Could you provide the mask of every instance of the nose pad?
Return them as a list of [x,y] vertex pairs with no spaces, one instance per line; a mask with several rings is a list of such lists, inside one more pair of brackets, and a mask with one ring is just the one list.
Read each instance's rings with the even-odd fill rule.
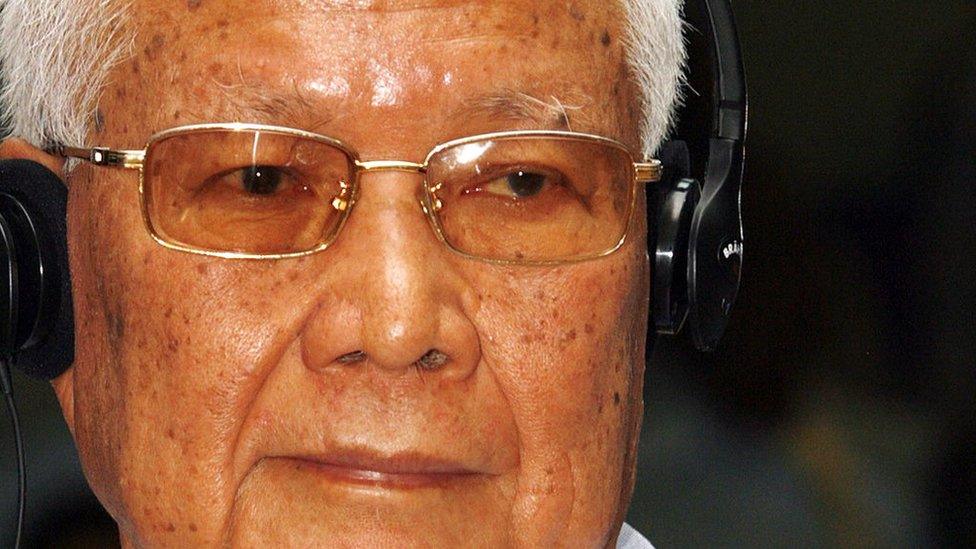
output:
[[436,183],[430,187],[428,192],[426,188],[422,191],[423,195],[423,203],[425,212],[430,212],[430,214],[435,214],[443,208],[443,203],[437,193],[443,189],[443,183]]
[[427,218],[429,226],[438,240],[445,244],[446,242],[438,223],[437,217],[438,213],[443,207],[443,202],[437,194],[443,186],[440,182],[430,187],[429,192],[425,186],[422,186],[419,192],[418,201],[422,211]]

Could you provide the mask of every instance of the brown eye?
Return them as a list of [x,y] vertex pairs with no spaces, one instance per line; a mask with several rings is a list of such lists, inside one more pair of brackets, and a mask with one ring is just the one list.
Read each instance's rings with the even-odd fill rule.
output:
[[273,193],[279,188],[282,177],[282,169],[272,166],[255,165],[245,168],[239,171],[241,180],[241,185],[243,189],[252,194],[259,195],[268,195]]
[[483,187],[485,190],[491,193],[510,197],[513,199],[519,199],[532,197],[540,193],[546,184],[547,176],[539,173],[524,171],[517,171],[493,180]]

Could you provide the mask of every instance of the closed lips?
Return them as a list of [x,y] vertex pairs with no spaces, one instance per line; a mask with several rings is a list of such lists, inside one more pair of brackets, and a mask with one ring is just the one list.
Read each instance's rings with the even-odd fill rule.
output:
[[331,477],[336,480],[360,484],[408,488],[428,486],[452,482],[483,473],[456,461],[429,456],[409,453],[384,456],[372,453],[352,451],[354,452],[341,452],[325,455],[297,455],[276,457],[294,462],[296,468],[313,471]]

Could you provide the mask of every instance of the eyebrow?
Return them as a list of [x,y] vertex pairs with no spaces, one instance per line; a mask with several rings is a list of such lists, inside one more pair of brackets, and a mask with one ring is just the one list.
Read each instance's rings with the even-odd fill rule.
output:
[[[572,130],[572,122],[584,117],[583,106],[564,103],[554,96],[550,96],[548,100],[544,100],[524,91],[507,88],[486,93],[469,100],[450,115],[451,119],[462,119],[474,116],[483,116],[490,119],[532,122],[546,129]],[[574,116],[570,117],[571,111]]]
[[[462,121],[477,117],[495,121],[508,121],[521,124],[529,124],[538,129],[575,130],[574,126],[594,128],[597,121],[580,105],[564,102],[552,95],[546,101],[527,92],[510,88],[500,88],[470,98],[448,113],[447,118],[452,121]],[[298,124],[308,131],[318,132],[329,127],[334,120],[341,117],[341,113],[315,103],[313,93],[304,91],[296,84],[283,90],[272,87],[246,83],[228,85],[217,82],[218,86],[224,91],[234,110],[233,114],[242,118],[257,116],[260,122]]]
[[302,91],[295,83],[290,89],[279,90],[274,87],[253,84],[244,82],[231,85],[215,82],[224,93],[233,110],[232,114],[243,120],[257,116],[256,122],[278,124],[283,121],[287,124],[299,124],[306,131],[317,132],[328,127],[337,116],[331,109],[320,105],[314,105],[310,93]]

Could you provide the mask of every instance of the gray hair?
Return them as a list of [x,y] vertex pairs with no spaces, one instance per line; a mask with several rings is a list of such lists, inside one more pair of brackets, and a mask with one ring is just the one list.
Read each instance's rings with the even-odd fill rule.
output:
[[[42,148],[57,143],[86,145],[94,123],[101,92],[112,68],[129,55],[135,34],[124,25],[130,0],[0,0],[0,58],[4,79],[0,93],[1,115],[7,123],[9,133]],[[627,23],[624,41],[633,77],[641,93],[640,102],[642,117],[639,127],[644,155],[651,156],[666,136],[674,121],[675,108],[680,104],[686,54],[682,33],[681,15],[683,0],[620,0]]]

